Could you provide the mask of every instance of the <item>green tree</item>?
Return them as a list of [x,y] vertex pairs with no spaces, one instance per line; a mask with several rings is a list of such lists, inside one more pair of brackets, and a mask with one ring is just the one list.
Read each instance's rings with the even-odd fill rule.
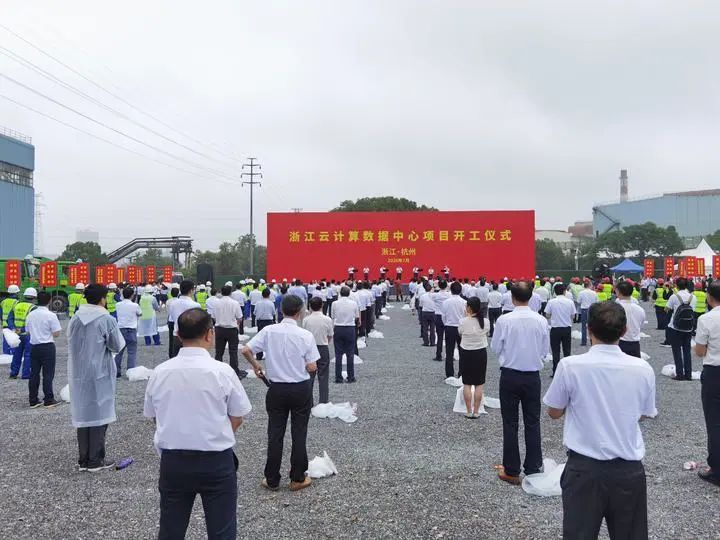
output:
[[713,250],[720,250],[720,230],[716,230],[713,234],[705,236],[705,238],[708,243]]
[[196,251],[192,259],[189,272],[189,276],[196,276],[197,263],[206,263],[212,265],[216,275],[231,275],[250,276],[250,250],[252,245],[254,257],[254,279],[266,277],[266,247],[258,244],[250,234],[239,237],[237,242],[224,242],[218,247],[218,251]]
[[664,230],[664,234],[660,235],[654,250],[659,256],[669,256],[676,255],[685,249],[684,243],[676,230],[674,226],[669,226]]
[[149,248],[142,254],[134,258],[133,263],[134,264],[142,266],[158,266],[173,265],[173,257],[164,255],[161,249],[155,248]]
[[548,239],[535,240],[535,247],[536,267],[537,271],[550,270],[562,270],[575,268],[571,257],[565,254],[561,247],[555,241]]
[[625,227],[622,232],[626,251],[638,251],[638,258],[644,258],[649,254],[656,254],[660,256],[668,256],[677,254],[684,249],[684,245],[680,237],[674,227],[670,226],[666,228],[662,228],[651,222],[647,222],[640,225],[633,225]]
[[381,197],[370,197],[360,198],[355,201],[347,200],[341,202],[339,206],[331,210],[331,212],[379,212],[402,211],[438,211],[433,207],[429,207],[425,205],[418,205],[418,203],[405,198],[399,198],[391,196],[385,196]]
[[80,259],[84,262],[88,262],[92,268],[94,267],[108,263],[107,255],[103,252],[101,246],[95,242],[76,242],[71,244],[66,245],[65,249],[57,260],[74,261]]

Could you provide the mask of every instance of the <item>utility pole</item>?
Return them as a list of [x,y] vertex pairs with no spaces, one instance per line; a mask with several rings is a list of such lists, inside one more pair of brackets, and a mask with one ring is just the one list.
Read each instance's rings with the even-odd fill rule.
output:
[[254,253],[255,241],[253,229],[253,189],[255,185],[262,186],[261,182],[255,180],[255,177],[264,178],[261,172],[255,172],[255,169],[261,170],[262,169],[261,165],[255,162],[257,158],[249,157],[249,163],[242,164],[242,170],[245,171],[246,167],[249,168],[250,172],[241,172],[241,178],[249,176],[249,181],[242,181],[242,185],[250,185],[250,234],[251,238],[250,251],[250,272],[251,276],[254,276]]

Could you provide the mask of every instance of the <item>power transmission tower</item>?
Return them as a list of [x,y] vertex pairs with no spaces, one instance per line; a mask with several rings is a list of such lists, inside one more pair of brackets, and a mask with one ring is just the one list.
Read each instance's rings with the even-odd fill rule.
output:
[[253,229],[253,189],[255,185],[262,186],[261,182],[255,180],[255,177],[264,178],[261,172],[255,172],[255,169],[261,170],[262,169],[261,165],[255,162],[257,158],[250,157],[248,163],[242,165],[242,170],[249,168],[250,172],[241,172],[241,178],[249,176],[249,181],[243,181],[242,185],[250,185],[250,235],[251,239],[250,248],[250,272],[251,276],[254,276],[254,253],[255,241]]

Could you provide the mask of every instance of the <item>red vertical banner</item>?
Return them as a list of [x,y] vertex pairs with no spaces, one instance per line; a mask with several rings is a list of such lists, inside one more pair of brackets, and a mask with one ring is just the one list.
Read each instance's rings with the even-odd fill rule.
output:
[[706,275],[705,268],[705,259],[703,258],[697,258],[696,261],[696,275],[704,277]]
[[5,264],[5,287],[7,288],[11,285],[15,285],[19,287],[21,284],[21,260],[8,260]]
[[127,281],[132,284],[136,284],[138,281],[138,267],[134,265],[129,265],[127,268]]
[[687,270],[686,259],[680,259],[678,263],[678,270],[677,275],[680,277],[687,277]]
[[77,266],[78,265],[72,265],[68,267],[68,277],[69,283],[73,288],[79,281],[78,277],[79,273],[79,270]]
[[137,273],[138,283],[144,283],[145,281],[143,277],[143,267],[138,266],[137,269]]
[[124,267],[118,267],[116,270],[116,283],[120,284],[121,283],[125,282],[126,270]]
[[102,285],[107,285],[106,272],[106,267],[104,266],[97,266],[95,270],[95,282]]
[[167,283],[171,283],[172,281],[172,277],[173,267],[169,265],[165,265],[167,266],[163,266],[162,271],[163,277],[163,281]]
[[694,257],[685,257],[685,266],[687,274],[687,277],[693,277],[697,275],[696,262],[697,259]]
[[77,264],[78,274],[77,278],[79,283],[82,283],[87,285],[90,281],[90,271],[88,263],[81,263]]
[[664,260],[664,271],[665,277],[674,275],[674,258],[672,257],[666,257]]
[[720,255],[714,255],[713,258],[713,271],[712,273],[714,278],[720,278]]
[[655,273],[655,263],[654,259],[650,258],[646,258],[644,261],[644,272],[646,277],[653,277]]
[[39,276],[39,282],[42,287],[57,287],[58,283],[58,269],[57,262],[53,261],[48,261],[41,263],[40,267]]
[[155,282],[156,278],[156,267],[154,266],[147,266],[146,269],[146,275],[147,281],[151,283]]
[[112,283],[116,283],[116,266],[113,264],[108,264],[106,265],[105,266],[105,278],[107,282],[107,284]]

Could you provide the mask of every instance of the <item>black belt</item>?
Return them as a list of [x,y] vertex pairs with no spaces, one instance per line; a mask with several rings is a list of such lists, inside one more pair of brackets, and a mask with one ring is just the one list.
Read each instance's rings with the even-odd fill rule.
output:
[[162,454],[178,455],[187,456],[204,456],[221,455],[234,450],[232,448],[228,448],[228,449],[220,451],[206,451],[194,450],[172,449],[161,449]]
[[513,369],[512,368],[500,367],[501,371],[505,371],[518,374],[538,374],[540,370],[530,371],[525,371]]
[[617,458],[606,460],[599,460],[576,452],[568,448],[567,454],[569,458],[570,457],[577,459],[584,460],[601,464],[619,463],[636,464],[642,463],[640,460],[626,460],[622,458]]

